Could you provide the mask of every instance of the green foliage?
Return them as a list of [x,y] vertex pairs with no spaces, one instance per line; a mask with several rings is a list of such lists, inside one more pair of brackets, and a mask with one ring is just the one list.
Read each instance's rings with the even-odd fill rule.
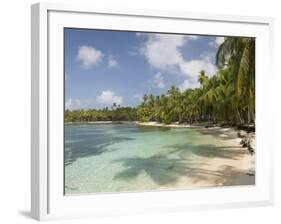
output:
[[80,122],[101,121],[133,121],[137,120],[137,112],[136,108],[128,107],[121,107],[114,104],[111,109],[105,108],[99,110],[95,109],[82,110],[66,110],[65,113],[65,122]]

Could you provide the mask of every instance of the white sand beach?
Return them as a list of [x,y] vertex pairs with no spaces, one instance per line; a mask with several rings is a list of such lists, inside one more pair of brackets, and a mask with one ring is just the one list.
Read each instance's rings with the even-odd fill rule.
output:
[[[213,127],[206,128],[203,124],[192,125],[186,124],[178,124],[176,123],[167,125],[155,122],[137,122],[138,125],[149,126],[163,127],[178,128],[191,128],[196,130],[206,135],[211,135],[222,140],[224,145],[221,148],[231,156],[212,157],[208,158],[208,162],[202,164],[199,168],[200,169],[204,170],[205,174],[206,175],[202,174],[201,178],[194,176],[190,175],[185,177],[181,177],[179,181],[171,186],[181,188],[192,188],[216,186],[224,186],[247,185],[255,185],[255,154],[251,155],[247,149],[242,147],[240,143],[241,139],[238,135],[239,130],[233,128]],[[253,138],[253,144],[255,148],[255,141],[254,134],[252,134]]]

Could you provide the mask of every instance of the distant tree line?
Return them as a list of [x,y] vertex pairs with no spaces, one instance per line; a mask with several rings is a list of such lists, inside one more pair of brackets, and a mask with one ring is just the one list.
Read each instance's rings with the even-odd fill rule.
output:
[[133,121],[137,120],[137,109],[132,107],[121,107],[120,105],[116,106],[115,102],[111,108],[106,107],[102,109],[87,109],[71,110],[67,109],[65,112],[65,122],[80,122],[101,121]]

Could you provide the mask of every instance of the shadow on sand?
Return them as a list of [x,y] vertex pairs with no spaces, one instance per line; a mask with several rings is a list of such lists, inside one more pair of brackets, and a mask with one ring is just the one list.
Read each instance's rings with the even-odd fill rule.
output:
[[[208,165],[205,161],[201,163],[198,159],[192,159],[192,156],[187,156],[193,154],[201,157],[231,159],[235,160],[238,159],[247,152],[239,147],[236,149],[211,145],[202,145],[192,146],[188,144],[177,144],[166,147],[171,149],[165,153],[159,154],[146,158],[136,157],[113,160],[112,163],[121,163],[126,169],[115,175],[114,179],[119,180],[128,181],[133,180],[142,173],[146,173],[157,185],[170,185],[177,184],[177,181],[182,177],[187,177],[192,178],[192,184],[199,182],[197,181],[213,180],[213,186],[222,185],[235,185],[235,183],[240,185],[249,184],[254,184],[253,178],[249,178],[249,175],[230,166],[223,166],[222,169],[216,170],[211,170],[200,168],[203,165]],[[242,176],[245,180],[241,179]],[[171,158],[172,156],[177,158]]]
[[233,131],[231,131],[231,129],[227,127],[223,128],[219,127],[207,128],[202,127],[198,127],[194,126],[196,127],[191,127],[193,130],[198,132],[203,135],[213,136],[219,139],[224,140],[232,140],[237,138],[237,132]]
[[237,146],[218,146],[210,144],[195,145],[187,144],[176,144],[174,145],[166,146],[166,148],[170,148],[173,149],[167,153],[172,154],[177,153],[180,157],[184,158],[189,155],[188,154],[192,153],[193,154],[201,157],[214,158],[219,158],[236,160],[241,158],[244,155],[248,153],[247,150]]
[[216,184],[224,186],[246,185],[254,185],[255,183],[255,172],[253,171],[249,171],[247,172],[236,169],[231,166],[225,165],[226,166],[222,166],[219,172],[222,174],[221,178],[218,178],[215,183]]
[[131,158],[127,158],[115,160],[112,162],[120,162],[126,169],[115,176],[114,179],[128,181],[134,179],[143,172],[150,176],[153,181],[158,185],[176,184],[179,178],[186,176],[187,177],[191,177],[197,179],[202,180],[206,179],[209,175],[216,176],[221,174],[211,171],[205,169],[195,168],[199,166],[204,164],[203,163],[193,162],[187,159],[168,158],[164,155],[156,155],[148,158],[135,157]]

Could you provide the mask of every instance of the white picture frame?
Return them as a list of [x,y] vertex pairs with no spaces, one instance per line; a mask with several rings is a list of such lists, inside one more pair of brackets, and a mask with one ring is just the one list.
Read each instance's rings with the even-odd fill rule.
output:
[[[270,110],[267,106],[268,101],[266,91],[270,89],[270,81],[269,77],[272,73],[273,25],[274,21],[270,18],[222,15],[182,12],[110,9],[99,9],[95,7],[87,6],[41,3],[31,6],[32,22],[32,128],[31,201],[31,214],[34,219],[41,220],[68,218],[94,217],[105,216],[162,212],[184,211],[192,209],[200,209],[221,208],[269,205],[273,204],[273,166],[272,145],[269,132],[271,121]],[[63,196],[63,189],[63,76],[63,27],[114,29],[119,30],[150,31],[218,35],[255,36],[257,41],[256,50],[256,100],[257,121],[256,186],[228,187],[205,189],[134,193],[101,194],[77,196]]]

